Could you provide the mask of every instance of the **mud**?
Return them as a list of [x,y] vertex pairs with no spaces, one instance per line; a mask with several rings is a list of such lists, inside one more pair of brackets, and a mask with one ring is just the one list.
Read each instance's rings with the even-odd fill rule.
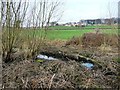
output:
[[[115,52],[103,52],[98,49],[89,48],[85,49],[82,49],[78,46],[73,47],[71,46],[66,47],[60,46],[62,47],[56,47],[47,45],[39,51],[42,54],[53,56],[55,59],[57,56],[58,60],[46,60],[45,62],[39,63],[35,61],[36,55],[33,59],[23,60],[20,59],[19,56],[14,59],[18,59],[19,57],[19,60],[15,60],[11,63],[7,64],[3,63],[3,85],[2,87],[3,89],[8,88],[27,88],[31,89],[36,88],[58,88],[71,89],[71,88],[75,90],[79,88],[101,88],[106,90],[106,88],[112,88],[115,90],[116,90],[120,87],[120,83],[119,81],[120,77],[119,68],[120,64],[116,61],[116,59],[118,56],[118,52],[113,47],[113,51]],[[95,64],[95,65],[92,69],[88,69],[88,68],[82,65],[86,58],[89,58],[91,62]],[[84,56],[85,57],[80,57],[80,56]],[[100,65],[101,67],[98,66]]]

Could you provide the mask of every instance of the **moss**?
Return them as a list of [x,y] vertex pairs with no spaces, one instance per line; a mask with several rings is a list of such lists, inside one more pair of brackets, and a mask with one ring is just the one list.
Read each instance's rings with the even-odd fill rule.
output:
[[120,80],[120,76],[116,77]]
[[40,63],[44,62],[44,60],[38,59],[35,61]]
[[116,60],[119,64],[120,62],[120,58],[119,56]]

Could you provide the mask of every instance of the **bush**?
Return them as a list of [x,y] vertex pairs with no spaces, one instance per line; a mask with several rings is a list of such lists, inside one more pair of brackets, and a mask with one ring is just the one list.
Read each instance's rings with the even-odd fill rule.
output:
[[83,35],[82,39],[82,43],[84,47],[98,47],[104,44],[111,46],[118,47],[118,36],[116,35],[110,35],[99,33],[87,33]]
[[87,33],[83,35],[82,40],[82,44],[85,46],[83,47],[88,47],[91,46],[89,47],[95,46],[93,47],[98,46],[100,46],[104,41],[104,36],[106,35],[102,34],[91,33]]

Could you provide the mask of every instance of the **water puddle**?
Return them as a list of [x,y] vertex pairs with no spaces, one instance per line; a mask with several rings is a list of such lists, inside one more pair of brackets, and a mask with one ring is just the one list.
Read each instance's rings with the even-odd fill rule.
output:
[[[58,59],[51,56],[43,55],[44,54],[40,54],[38,55],[36,60],[39,62],[42,62],[46,60],[50,61],[54,60],[58,60]],[[94,65],[94,64],[90,62],[83,62],[81,65],[90,69],[92,69]]]
[[90,69],[94,66],[92,63],[82,63],[82,66],[84,66]]
[[37,57],[37,59],[50,60],[58,60],[55,58],[50,56],[39,54]]

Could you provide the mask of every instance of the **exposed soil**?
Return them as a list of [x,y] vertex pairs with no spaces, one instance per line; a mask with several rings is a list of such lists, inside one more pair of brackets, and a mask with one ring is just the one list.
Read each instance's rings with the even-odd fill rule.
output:
[[[59,88],[70,89],[72,88],[76,90],[76,89],[81,88],[102,88],[104,89],[109,88],[113,88],[114,90],[118,90],[119,87],[120,89],[120,84],[119,80],[120,80],[119,66],[120,66],[118,62],[116,60],[118,56],[118,52],[116,48],[112,48],[108,51],[101,51],[101,49],[97,48],[82,48],[81,46],[77,45],[78,46],[72,45],[68,46],[60,45],[50,46],[52,45],[47,45],[39,51],[42,53],[53,53],[53,57],[56,57],[56,55],[63,55],[63,57],[59,57],[59,60],[49,61],[47,61],[39,63],[37,62],[33,59],[26,60],[22,60],[22,56],[18,55],[13,62],[6,64],[3,61],[3,88],[27,88],[31,89],[36,88]],[[85,68],[87,67],[82,66],[80,62],[74,59],[65,57],[68,55],[81,55],[90,58],[94,60],[102,66],[101,68],[97,67],[97,66],[91,69]],[[81,59],[80,57],[79,60]]]

